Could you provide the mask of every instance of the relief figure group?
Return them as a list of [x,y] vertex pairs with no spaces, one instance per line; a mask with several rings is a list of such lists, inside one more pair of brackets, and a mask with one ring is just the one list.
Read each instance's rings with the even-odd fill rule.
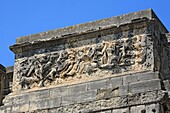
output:
[[31,57],[22,59],[18,64],[21,67],[17,72],[19,83],[21,85],[21,89],[28,89],[34,87],[38,87],[47,86],[54,82],[57,79],[63,79],[63,80],[68,77],[74,77],[78,75],[82,75],[91,76],[99,71],[106,70],[113,74],[125,71],[130,66],[137,64],[142,64],[145,60],[146,54],[145,56],[146,50],[142,44],[143,44],[145,40],[143,40],[142,36],[138,36],[138,37],[129,38],[120,40],[111,41],[107,42],[108,41],[104,41],[101,43],[95,44],[93,45],[85,46],[78,48],[73,48],[50,53],[48,54],[35,55]]

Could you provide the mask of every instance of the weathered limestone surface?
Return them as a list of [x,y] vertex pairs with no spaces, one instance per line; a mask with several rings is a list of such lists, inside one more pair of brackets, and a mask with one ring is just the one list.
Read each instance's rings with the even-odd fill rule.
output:
[[10,67],[6,67],[6,75],[4,77],[4,95],[6,95],[10,93],[11,93],[12,89],[13,77],[13,68],[15,67],[11,66]]
[[5,67],[0,64],[0,105],[2,105],[2,100],[4,97],[4,77],[6,74],[6,72]]
[[[158,102],[165,98],[168,98],[167,92],[161,90],[162,88],[158,73],[148,71],[146,72],[142,72],[131,74],[127,74],[120,76],[115,77],[111,77],[99,80],[93,81],[72,85],[63,86],[61,87],[47,88],[30,92],[25,92],[14,94],[8,95],[4,101],[5,105],[5,110],[9,110],[9,112],[43,112],[41,111],[60,113],[72,113],[99,112],[107,110],[106,113],[112,110],[116,113],[117,112],[122,113],[127,110],[131,110],[134,112],[135,109],[140,111],[144,109],[145,110],[149,109],[148,112],[153,110],[146,107],[153,103],[161,104]],[[136,78],[136,81],[128,79],[130,76]],[[144,105],[143,109],[136,107],[137,105]],[[158,109],[158,107],[153,107],[153,109]],[[157,113],[160,113],[159,110],[157,110]],[[126,109],[119,109],[124,108]]]
[[[16,92],[22,90],[35,88],[40,87],[56,85],[78,81],[85,81],[90,80],[94,78],[100,78],[110,76],[114,76],[114,74],[127,72],[134,71],[142,71],[147,70],[156,71],[160,70],[160,58],[159,54],[161,46],[157,44],[161,38],[161,34],[167,31],[154,14],[151,10],[147,10],[111,18],[89,23],[83,24],[78,25],[66,28],[47,32],[20,38],[16,44],[10,47],[12,51],[16,54],[15,66],[14,67],[14,72],[13,91]],[[66,35],[64,31],[69,31]],[[44,36],[46,33],[48,37]],[[114,22],[111,24],[109,23]]]
[[168,113],[169,109],[170,73],[170,56],[169,35],[167,30],[160,21],[151,9],[147,10],[101,20],[73,26],[37,34],[23,37],[17,39],[17,43],[9,48],[16,54],[14,69],[13,88],[12,87],[13,93],[9,94],[3,101],[5,105],[0,108],[2,113],[28,112],[37,113]]

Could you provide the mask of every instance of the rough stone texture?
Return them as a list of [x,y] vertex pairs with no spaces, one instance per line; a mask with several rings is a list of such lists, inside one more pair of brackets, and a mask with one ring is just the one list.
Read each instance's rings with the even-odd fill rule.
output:
[[[127,72],[134,71],[155,70],[159,69],[159,60],[154,62],[154,54],[158,52],[153,51],[154,47],[154,42],[152,32],[156,30],[154,25],[155,21],[150,20],[146,17],[147,18],[141,18],[136,20],[132,20],[132,22],[127,24],[123,24],[116,28],[112,27],[105,29],[100,29],[97,33],[97,31],[89,33],[84,34],[80,34],[74,37],[70,36],[66,38],[62,39],[54,39],[44,40],[44,47],[38,48],[30,49],[34,46],[40,47],[42,42],[43,41],[37,41],[25,43],[18,44],[11,46],[16,55],[16,59],[14,68],[14,72],[13,91],[17,91],[39,87],[49,86],[63,84],[67,83],[71,81],[85,81],[93,79],[93,77],[101,78]],[[57,44],[55,41],[59,42],[68,39],[62,43]]]
[[170,109],[169,93],[170,89],[169,75],[170,71],[169,64],[170,59],[169,50],[169,35],[167,30],[160,21],[151,9],[138,12],[110,18],[88,23],[73,26],[19,38],[16,44],[10,47],[16,56],[14,68],[13,88],[13,93],[7,95],[3,101],[4,106],[0,107],[2,113],[19,112],[44,113],[167,113]]
[[137,19],[141,18],[145,18],[152,19],[152,11],[150,8],[149,10],[141,11],[136,13],[132,13],[125,15],[118,16],[116,17],[108,18],[92,22],[84,23],[86,24],[81,24],[64,28],[50,31],[32,35],[23,37],[17,39],[17,43],[22,43],[32,41],[30,42],[37,40],[43,39],[52,38],[55,36],[62,36],[72,34],[83,33],[81,32],[90,31],[99,30],[99,28],[114,26],[119,26],[123,24],[131,23],[131,21]]
[[4,78],[6,74],[6,72],[5,67],[0,64],[0,105],[2,105],[2,100],[4,97]]
[[13,68],[15,67],[11,66],[10,67],[6,67],[6,75],[4,77],[4,95],[6,95],[10,93],[11,93],[12,89],[13,75],[13,71],[14,69]]
[[[164,98],[167,96],[167,92],[162,91],[160,85],[161,83],[159,79],[158,73],[152,72],[139,72],[141,73],[137,73],[125,75],[114,77],[107,78],[95,81],[91,81],[83,83],[72,85],[49,88],[27,92],[22,92],[8,95],[4,101],[6,109],[11,109],[12,111],[25,112],[39,112],[37,113],[46,112],[48,113],[53,112],[57,112],[61,111],[61,113],[77,113],[82,112],[80,113],[93,112],[106,113],[111,111],[116,113],[126,112],[128,113],[130,109],[130,106],[145,105],[150,103],[154,103],[159,102]],[[124,82],[125,84],[126,79],[122,79],[129,75],[133,75],[139,77],[137,78],[146,77],[146,75],[148,75],[148,79],[147,80],[143,79],[123,85]],[[137,90],[134,94],[128,89],[135,89],[137,88],[130,87],[134,85],[139,86],[143,85],[144,90],[140,91]],[[123,80],[121,83],[116,86],[108,84],[111,79],[113,82],[113,79],[118,80]],[[157,85],[149,87],[144,87],[149,85],[148,84],[148,83],[152,85],[157,84],[159,85]],[[155,77],[151,79],[150,75],[155,75]],[[124,85],[126,85],[126,88],[123,88]],[[43,110],[48,109],[47,112]],[[125,109],[118,109],[120,108],[124,107],[123,108]],[[106,85],[104,87],[103,83]],[[89,85],[90,83],[90,87],[89,89]],[[136,109],[138,108],[134,108],[132,109]],[[111,110],[106,110],[109,109]]]

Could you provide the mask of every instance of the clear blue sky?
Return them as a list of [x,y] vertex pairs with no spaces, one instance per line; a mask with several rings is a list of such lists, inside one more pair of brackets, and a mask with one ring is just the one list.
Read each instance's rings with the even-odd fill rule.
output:
[[16,38],[27,35],[41,32],[45,31],[59,28],[72,25],[100,19],[119,15],[137,11],[152,8],[163,23],[170,31],[170,0],[0,0],[0,64],[6,66],[10,66],[14,64],[14,54],[9,50],[9,46],[15,44]]

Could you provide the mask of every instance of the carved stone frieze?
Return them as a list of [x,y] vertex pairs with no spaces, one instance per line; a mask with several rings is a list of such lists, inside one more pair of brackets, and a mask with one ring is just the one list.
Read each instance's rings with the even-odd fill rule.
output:
[[165,27],[151,9],[142,11],[100,20],[54,30],[22,37],[18,38],[15,44],[9,47],[15,54],[15,62],[12,88],[13,92],[5,97],[3,101],[3,106],[0,106],[0,112],[7,113],[29,112],[44,113],[50,112],[59,113],[105,113],[139,113],[165,113],[170,111],[170,101],[169,97],[170,91],[170,61],[170,43],[168,39],[170,35]]
[[85,77],[98,76],[103,76],[106,74],[111,75],[117,73],[126,72],[126,71],[143,69],[143,70],[147,69],[151,67],[151,65],[146,65],[148,64],[147,59],[147,48],[146,43],[147,39],[147,35],[143,34],[144,35],[137,35],[132,37],[122,38],[116,40],[108,41],[103,41],[100,43],[75,48],[71,48],[54,52],[47,53],[41,54],[35,54],[34,56],[21,58],[16,60],[15,67],[15,75],[13,89],[14,90],[30,89],[30,88],[46,86],[60,84],[64,82],[74,78],[80,79]]

